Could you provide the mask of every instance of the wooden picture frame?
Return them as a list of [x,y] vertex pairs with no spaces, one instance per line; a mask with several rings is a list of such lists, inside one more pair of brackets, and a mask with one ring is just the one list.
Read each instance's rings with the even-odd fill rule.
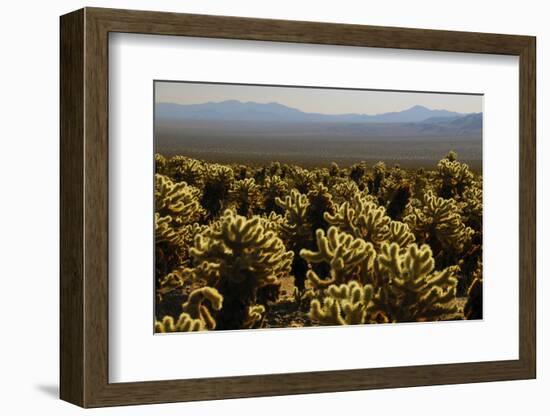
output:
[[[84,8],[61,17],[61,92],[61,170],[60,345],[60,395],[62,399],[83,407],[92,407],[343,391],[385,388],[527,379],[536,377],[535,257],[536,207],[535,146],[536,112],[535,65],[536,42],[534,37],[524,36],[322,23],[92,8]],[[520,69],[519,114],[520,196],[519,219],[520,246],[519,289],[519,360],[330,371],[128,383],[110,383],[108,377],[108,50],[108,35],[114,32],[354,46],[510,55],[518,56]]]

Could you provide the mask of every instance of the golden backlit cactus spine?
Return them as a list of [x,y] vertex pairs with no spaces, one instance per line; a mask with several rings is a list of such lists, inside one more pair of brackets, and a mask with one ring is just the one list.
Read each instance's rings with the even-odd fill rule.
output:
[[155,333],[189,332],[195,332],[199,331],[204,330],[202,322],[198,319],[193,319],[186,313],[182,313],[176,321],[172,316],[168,315],[165,316],[160,320],[155,321],[155,325],[154,327]]
[[164,276],[186,263],[188,254],[188,241],[189,235],[204,216],[204,212],[199,201],[200,197],[200,190],[183,182],[174,182],[167,176],[156,173],[154,194],[155,198],[155,274],[157,286]]
[[331,225],[336,226],[340,229],[356,237],[372,243],[377,246],[389,237],[391,218],[386,215],[385,207],[379,206],[370,196],[363,194],[356,194],[351,201],[347,201],[341,204],[336,210],[334,214],[327,213],[323,214],[327,222]]
[[309,316],[314,320],[324,325],[351,325],[369,323],[368,316],[368,311],[373,294],[373,287],[370,285],[363,285],[355,281],[350,281],[349,283],[329,286],[322,300],[314,299],[311,302]]
[[216,318],[220,329],[237,329],[242,327],[247,318],[249,306],[256,304],[259,289],[268,285],[275,286],[280,285],[279,279],[284,276],[288,276],[293,256],[292,252],[286,250],[283,243],[273,231],[266,230],[259,216],[248,219],[227,209],[216,226],[211,227],[204,233],[196,236],[194,247],[189,251],[197,264],[206,263],[211,264],[217,276],[214,286],[224,297],[224,307],[217,313]]
[[155,157],[156,168],[156,172],[169,176],[174,182],[184,182],[191,186],[194,186],[202,190],[205,169],[204,164],[199,160],[177,155],[168,159],[164,158],[160,155]]
[[229,195],[231,202],[235,207],[236,211],[239,215],[248,216],[253,215],[256,209],[260,207],[262,202],[261,197],[261,190],[259,184],[258,186],[253,178],[246,178],[234,182]]
[[193,319],[200,319],[203,324],[205,329],[212,330],[216,328],[216,322],[205,303],[207,301],[212,309],[215,311],[222,309],[223,301],[223,297],[215,288],[209,287],[203,287],[193,291],[189,296],[186,302],[182,306],[183,312],[187,313]]
[[407,249],[401,249],[397,243],[386,243],[382,246],[376,262],[377,286],[375,286],[376,294],[373,300],[378,310],[392,322],[426,321],[448,319],[460,312],[456,303],[456,288],[458,281],[456,275],[457,267],[452,266],[440,271],[434,271],[435,263],[430,247],[426,245],[419,246],[415,244],[409,245]]
[[173,182],[169,177],[155,173],[155,211],[162,217],[169,215],[172,221],[175,225],[182,225],[195,223],[200,220],[204,212],[200,204],[200,189],[188,185],[184,182]]
[[221,214],[228,203],[228,197],[234,181],[234,172],[232,168],[221,164],[208,164],[205,169],[201,203],[203,207],[206,211],[210,219],[216,218],[220,214]]
[[458,197],[462,196],[465,189],[472,183],[474,176],[467,164],[458,162],[456,152],[452,151],[446,157],[439,161],[437,168],[438,177],[441,182],[441,186],[440,195],[445,198]]
[[[259,328],[284,322],[273,315],[279,304],[309,317],[294,321],[292,325],[309,325],[313,321],[325,325],[453,319],[479,319],[482,315],[482,242],[483,180],[451,152],[433,170],[423,169],[412,170],[378,163],[370,169],[364,161],[346,168],[336,164],[308,169],[278,162],[262,166],[210,163],[182,156],[166,157],[155,154],[155,234],[156,250],[155,265],[158,330],[162,332],[217,329]],[[182,303],[190,310],[196,298],[191,295],[201,288],[214,288],[224,298],[223,307],[217,311],[206,298],[200,301],[210,314],[201,316],[199,305],[192,315],[182,310]],[[410,264],[421,264],[428,245],[430,249],[426,267],[433,263],[431,271],[416,276],[411,282],[427,284],[417,287],[401,276]],[[369,300],[346,312],[344,305],[356,305],[357,295],[343,298],[334,291],[344,285],[350,293],[373,289]],[[384,258],[394,259],[385,265]],[[273,245],[266,240],[279,241]],[[401,264],[400,269],[390,265]]]
[[301,250],[300,255],[311,264],[327,263],[330,267],[329,276],[321,277],[313,270],[308,270],[307,274],[307,278],[314,289],[320,289],[325,288],[333,284],[339,284],[344,283],[350,280],[357,280],[363,282],[368,281],[368,273],[372,268],[374,260],[376,254],[372,244],[341,231],[335,226],[329,228],[327,233],[320,229],[316,232],[318,252],[305,249]]
[[182,306],[182,311],[177,320],[168,315],[163,317],[160,321],[155,321],[155,332],[161,333],[170,332],[189,332],[207,330],[214,330],[216,327],[216,322],[210,311],[206,303],[215,311],[219,311],[222,307],[223,302],[223,298],[219,292],[214,288],[208,287],[203,287],[193,291],[188,297],[186,302]]
[[284,212],[283,210],[276,202],[277,199],[284,198],[288,193],[288,183],[279,176],[276,175],[266,177],[264,181],[262,190],[261,195],[263,199],[263,205],[266,212],[274,212],[280,214]]
[[424,196],[424,202],[417,207],[410,205],[408,215],[405,217],[405,221],[415,233],[418,236],[417,241],[427,243],[432,247],[440,251],[445,251],[445,255],[458,255],[463,252],[464,247],[470,240],[474,232],[470,227],[466,227],[463,223],[458,205],[454,199],[445,199],[434,195],[432,191],[428,191]]
[[256,305],[252,305],[248,307],[247,313],[242,326],[243,329],[250,329],[257,328],[261,327],[263,319],[265,318],[266,309],[264,305],[258,304]]
[[307,268],[307,263],[299,254],[304,247],[313,248],[314,241],[312,235],[313,226],[309,221],[308,211],[310,204],[307,195],[301,194],[297,189],[292,189],[290,193],[284,199],[276,198],[276,202],[283,210],[285,214],[285,221],[281,226],[281,235],[287,246],[294,253],[292,265],[292,273],[299,292],[304,291]]

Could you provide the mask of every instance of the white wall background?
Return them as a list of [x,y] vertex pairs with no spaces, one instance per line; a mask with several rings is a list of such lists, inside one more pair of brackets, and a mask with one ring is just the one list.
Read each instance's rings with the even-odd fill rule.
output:
[[0,408],[3,414],[44,414],[65,415],[78,414],[83,410],[58,400],[58,178],[59,170],[58,123],[59,53],[58,16],[84,6],[96,6],[286,19],[537,35],[538,39],[538,214],[538,301],[539,359],[537,380],[330,394],[294,396],[92,410],[88,414],[150,415],[169,414],[209,415],[227,413],[275,415],[309,413],[325,415],[356,409],[362,413],[396,415],[401,414],[430,416],[443,413],[447,416],[470,414],[528,415],[546,415],[550,409],[550,361],[546,359],[544,349],[550,333],[543,325],[550,312],[542,303],[550,299],[550,286],[543,281],[549,264],[544,257],[544,244],[549,242],[550,228],[542,213],[550,208],[549,191],[542,192],[550,171],[542,166],[550,160],[550,147],[544,140],[545,102],[550,101],[550,92],[546,75],[550,69],[550,33],[545,2],[533,0],[513,1],[476,1],[466,0],[448,5],[434,0],[367,2],[362,1],[288,0],[267,1],[241,0],[188,0],[154,1],[150,0],[88,1],[53,0],[46,2],[21,1],[4,3],[0,17],[0,42],[2,59],[0,65],[0,159],[2,200],[0,218],[0,304],[3,328],[0,346]]

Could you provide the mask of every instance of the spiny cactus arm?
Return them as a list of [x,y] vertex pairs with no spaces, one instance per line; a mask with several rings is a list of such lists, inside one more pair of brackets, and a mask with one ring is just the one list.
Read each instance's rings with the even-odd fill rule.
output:
[[356,238],[344,232],[340,232],[337,227],[331,226],[326,234],[323,230],[317,230],[316,236],[317,240],[318,252],[302,249],[300,254],[303,258],[311,263],[317,263],[326,262],[330,267],[330,277],[322,279],[311,270],[305,275],[315,288],[325,287],[336,282],[341,283],[351,279],[356,275],[365,277],[370,271],[373,265],[376,253],[371,243],[368,243],[361,239]]
[[160,321],[156,320],[155,323],[155,333],[161,333],[176,332],[176,329],[174,320],[172,316],[164,316]]
[[365,206],[361,209],[363,214],[359,217],[359,222],[362,233],[366,239],[376,243],[378,243],[386,239],[389,233],[389,229],[391,218],[386,215],[386,211],[384,207],[378,206],[373,202],[360,201]]
[[175,323],[173,317],[169,316],[164,316],[160,321],[155,321],[155,332],[158,333],[183,332],[193,332],[200,331],[205,329],[203,322],[199,319],[195,319],[191,318],[189,314],[183,312]]
[[397,221],[391,221],[389,230],[389,234],[388,239],[390,243],[393,242],[397,243],[399,246],[403,248],[415,242],[415,237],[407,224]]
[[379,270],[392,276],[400,277],[402,275],[401,258],[399,252],[400,249],[398,243],[384,243],[381,247],[377,259],[377,264]]
[[306,260],[312,263],[319,263],[325,261],[329,262],[334,258],[334,253],[331,249],[331,245],[329,241],[329,237],[325,235],[324,230],[318,229],[316,232],[316,236],[318,251],[316,252],[306,249],[302,249],[300,252],[300,256]]
[[333,215],[329,212],[324,212],[324,217],[325,221],[331,225],[336,226],[342,230],[350,233],[355,236],[359,236],[359,230],[356,224],[356,213],[349,201],[345,201],[338,206]]
[[449,285],[454,286],[457,284],[458,280],[456,274],[459,270],[459,266],[451,266],[441,271],[432,273],[431,275],[426,278],[426,285],[431,286],[445,286]]
[[243,329],[248,329],[255,328],[261,325],[262,320],[264,319],[266,310],[263,305],[252,305],[248,307],[248,308],[246,317],[243,324]]
[[221,310],[223,303],[223,296],[215,288],[209,287],[201,287],[203,288],[196,289],[190,294],[186,302],[182,306],[183,310],[191,315],[192,317],[197,318],[200,314],[199,308],[205,300],[209,300],[211,307],[215,310]]
[[203,304],[205,300],[208,300],[211,308],[217,311],[221,310],[223,303],[223,297],[215,288],[209,287],[201,287],[203,288],[196,289],[190,294],[186,302],[182,306],[182,310],[186,313],[193,319],[198,319],[202,322],[204,327],[209,330],[215,329],[216,325],[216,321],[212,316],[208,308]]
[[307,221],[306,220],[307,210],[309,206],[309,201],[307,195],[299,193],[296,189],[292,189],[290,195],[288,195],[283,199],[277,197],[275,201],[277,205],[286,211],[289,221],[291,225],[301,224]]
[[417,321],[446,319],[457,312],[456,306],[457,266],[452,266],[440,271],[434,271],[435,264],[431,250],[429,246],[412,244],[405,250],[400,250],[396,243],[382,245],[382,251],[378,258],[378,272],[383,274],[384,278],[378,280],[385,282],[385,286],[381,287],[375,301],[378,307],[386,311],[392,321]]
[[192,186],[188,186],[186,182],[175,183],[169,177],[155,173],[155,209],[163,215],[167,214],[171,215],[178,224],[190,224],[199,220],[203,216],[203,211],[199,202],[200,194],[200,190]]
[[335,283],[336,283],[336,279],[334,275],[331,275],[323,279],[317,275],[317,273],[312,270],[308,270],[306,273],[306,277],[307,281],[311,284],[312,288],[315,290],[326,288]]
[[368,310],[373,294],[373,289],[371,285],[363,285],[356,281],[350,281],[349,283],[340,285],[331,285],[326,291],[323,296],[323,304],[317,298],[311,302],[310,311],[310,317],[324,324],[347,325],[363,324],[367,322],[367,316]]
[[319,322],[325,325],[345,325],[346,323],[344,319],[340,316],[341,311],[339,303],[334,299],[328,297],[323,299],[323,304],[321,304],[319,300],[315,299],[311,300],[309,315],[310,318]]
[[159,213],[155,213],[155,238],[156,242],[160,242],[164,241],[176,243],[177,244],[180,236],[178,232],[171,226],[172,222],[172,217],[169,215],[161,217]]

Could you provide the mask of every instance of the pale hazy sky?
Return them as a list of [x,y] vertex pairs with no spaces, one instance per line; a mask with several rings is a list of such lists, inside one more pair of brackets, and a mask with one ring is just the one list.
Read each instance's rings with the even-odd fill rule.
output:
[[483,99],[481,95],[380,91],[370,90],[355,90],[283,87],[177,82],[155,81],[155,101],[183,104],[196,104],[229,100],[250,101],[261,103],[275,102],[307,112],[331,114],[357,113],[362,114],[376,114],[388,112],[405,110],[415,105],[420,105],[433,109],[441,109],[463,113],[482,112],[482,103]]

